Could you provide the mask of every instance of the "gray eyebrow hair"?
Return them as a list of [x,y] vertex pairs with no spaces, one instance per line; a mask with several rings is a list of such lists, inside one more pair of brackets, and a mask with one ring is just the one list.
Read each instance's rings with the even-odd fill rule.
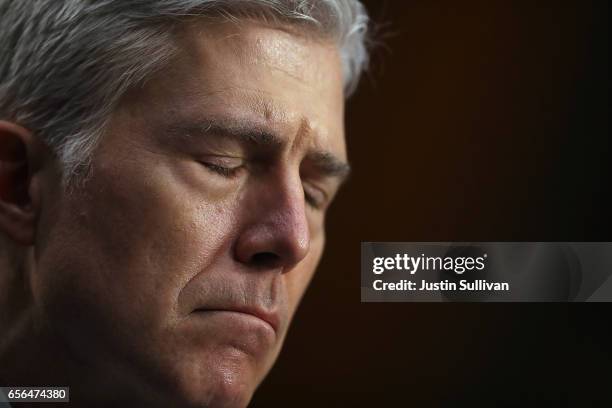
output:
[[[167,132],[174,136],[190,138],[191,137],[201,137],[207,135],[215,135],[223,137],[229,137],[238,141],[253,145],[259,147],[267,147],[275,149],[280,149],[286,142],[277,134],[255,123],[245,122],[238,120],[200,120],[192,122],[187,121],[176,124],[173,124],[168,127]],[[311,164],[315,168],[325,176],[339,179],[343,183],[348,177],[351,171],[350,165],[329,151],[318,150],[308,151],[305,157]]]

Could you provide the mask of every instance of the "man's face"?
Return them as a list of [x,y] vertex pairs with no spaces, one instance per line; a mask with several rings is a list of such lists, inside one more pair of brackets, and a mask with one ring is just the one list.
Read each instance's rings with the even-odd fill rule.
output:
[[292,317],[321,257],[324,244],[324,213],[346,170],[341,67],[337,49],[329,42],[297,37],[285,31],[251,23],[240,25],[222,23],[187,27],[179,37],[180,56],[140,88],[129,92],[111,118],[108,130],[94,153],[89,180],[69,195],[57,187],[43,187],[51,206],[43,206],[36,238],[36,270],[31,280],[40,320],[48,321],[67,343],[73,354],[114,383],[115,379],[154,401],[170,397],[186,405],[245,406],[277,356]]

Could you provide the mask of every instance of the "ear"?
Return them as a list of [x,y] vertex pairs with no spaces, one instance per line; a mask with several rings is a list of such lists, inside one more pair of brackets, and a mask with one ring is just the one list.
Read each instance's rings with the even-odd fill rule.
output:
[[39,201],[38,183],[32,183],[32,174],[39,166],[37,154],[39,142],[35,139],[30,131],[20,126],[10,122],[0,120],[0,231],[4,233],[15,242],[22,245],[32,245],[34,241]]

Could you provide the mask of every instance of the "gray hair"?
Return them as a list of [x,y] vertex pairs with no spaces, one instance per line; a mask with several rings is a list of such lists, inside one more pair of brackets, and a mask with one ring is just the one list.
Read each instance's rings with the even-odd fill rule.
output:
[[176,47],[171,40],[175,27],[185,18],[195,16],[235,19],[248,18],[305,26],[337,42],[343,65],[345,95],[350,95],[356,87],[360,74],[367,64],[368,56],[365,44],[368,16],[360,0],[0,0],[0,119],[12,120],[31,130],[51,147],[63,164],[65,176],[69,179],[88,167],[90,157],[105,128],[110,115],[126,91],[143,82],[154,72],[160,69],[175,55]]

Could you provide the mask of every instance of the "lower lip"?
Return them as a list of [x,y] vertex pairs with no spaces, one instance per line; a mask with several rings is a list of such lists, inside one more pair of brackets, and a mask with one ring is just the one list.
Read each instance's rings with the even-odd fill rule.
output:
[[235,331],[239,334],[249,337],[251,336],[262,337],[270,339],[274,339],[276,335],[276,331],[270,323],[252,314],[242,312],[227,310],[209,310],[204,309],[197,310],[192,313],[196,318],[205,320],[209,324],[220,324],[225,326],[227,331],[231,332]]
[[270,330],[275,331],[271,324],[264,320],[252,314],[248,313],[230,310],[212,309],[210,310],[203,309],[199,310],[196,310],[195,313],[201,313],[216,314],[228,317],[229,318],[241,319],[245,319],[253,323],[258,324],[262,324],[268,327]]

